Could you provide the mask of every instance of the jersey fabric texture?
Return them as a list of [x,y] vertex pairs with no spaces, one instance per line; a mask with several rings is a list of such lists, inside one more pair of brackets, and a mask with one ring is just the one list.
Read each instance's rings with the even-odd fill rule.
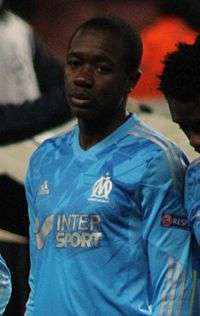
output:
[[10,298],[11,292],[11,278],[9,270],[5,262],[1,256],[0,257],[0,315],[3,315],[4,312],[7,304]]
[[194,307],[193,316],[200,315],[200,159],[197,159],[191,163],[187,170],[185,180],[185,208],[194,234],[194,238],[192,243],[193,257],[194,280],[193,291],[193,295],[195,303],[193,309]]
[[194,233],[199,245],[200,245],[200,159],[196,159],[195,161],[191,163],[186,173],[185,184],[185,205],[191,225],[193,229]]
[[102,141],[85,151],[79,146],[79,128],[75,127],[72,131],[57,138],[45,141],[32,156],[26,179],[26,190],[29,207],[30,225],[30,246],[31,260],[30,283],[31,291],[27,305],[26,316],[53,316],[57,315],[80,316],[106,315],[119,316],[142,316],[146,315],[161,316],[188,316],[191,297],[192,275],[189,257],[190,233],[184,221],[185,215],[182,205],[182,189],[185,166],[187,162],[183,154],[172,144],[167,141],[159,134],[150,129],[134,115]]

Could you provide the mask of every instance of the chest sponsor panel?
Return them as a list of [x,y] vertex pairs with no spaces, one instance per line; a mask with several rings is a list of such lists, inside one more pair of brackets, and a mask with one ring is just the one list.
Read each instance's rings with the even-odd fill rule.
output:
[[38,249],[42,249],[51,233],[53,234],[56,247],[60,248],[73,247],[90,248],[99,246],[102,239],[101,220],[102,222],[100,215],[96,214],[82,214],[73,213],[69,214],[53,214],[46,217],[42,224],[37,217],[35,223],[35,228],[36,244]]

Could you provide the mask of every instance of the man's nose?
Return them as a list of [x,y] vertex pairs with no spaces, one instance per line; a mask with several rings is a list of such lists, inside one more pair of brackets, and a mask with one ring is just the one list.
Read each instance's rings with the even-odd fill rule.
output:
[[199,152],[200,146],[200,134],[198,133],[194,133],[193,131],[190,135],[189,140],[190,144],[195,150]]
[[74,83],[79,86],[88,87],[88,88],[92,87],[92,86],[94,82],[94,73],[93,68],[89,65],[83,65],[79,70],[76,76],[75,75]]

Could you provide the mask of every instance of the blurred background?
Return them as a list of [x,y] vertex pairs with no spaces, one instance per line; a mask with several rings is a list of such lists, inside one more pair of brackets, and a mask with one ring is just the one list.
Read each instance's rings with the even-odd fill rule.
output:
[[[128,101],[128,109],[138,114],[144,121],[162,132],[183,149],[191,160],[197,156],[188,143],[185,136],[171,120],[166,102],[158,89],[159,82],[158,77],[162,70],[162,62],[166,54],[175,49],[180,40],[192,44],[200,28],[200,0],[93,0],[75,1],[59,0],[5,0],[3,4],[3,10],[9,10],[28,24],[36,35],[46,46],[53,59],[63,68],[68,40],[75,28],[82,22],[96,15],[108,13],[119,16],[136,26],[141,34],[144,45],[144,54],[141,67],[142,77],[135,90],[131,92]],[[33,120],[36,129],[29,131],[29,127],[22,131],[19,138],[15,134],[15,130],[12,126],[12,137],[8,138],[8,132],[0,131],[0,251],[7,262],[12,274],[13,282],[13,293],[5,314],[7,316],[19,316],[24,315],[24,307],[29,292],[27,281],[29,265],[28,248],[28,228],[27,209],[24,192],[23,182],[29,158],[32,153],[45,138],[53,136],[70,128],[73,123],[63,114],[64,100],[59,109],[54,108],[57,115],[56,121],[51,118],[37,129],[42,116],[49,115],[48,109],[41,114],[34,113]],[[2,113],[17,113],[6,118],[7,125],[15,126],[18,111],[23,123],[26,118],[24,114],[24,101],[14,102],[14,110],[9,97],[7,103],[0,94],[0,121]],[[52,69],[50,63],[45,65],[45,76],[40,76],[39,86],[41,91],[28,100],[36,109],[39,103],[43,104],[41,97],[43,87]],[[48,91],[47,103],[50,108],[52,98]],[[52,101],[52,107],[56,107],[56,101]],[[36,77],[38,73],[43,71],[37,68]],[[0,67],[1,71],[1,52],[0,47]],[[27,104],[26,111],[28,111],[30,104]],[[5,44],[1,40],[1,47]],[[16,27],[13,31],[15,37]]]

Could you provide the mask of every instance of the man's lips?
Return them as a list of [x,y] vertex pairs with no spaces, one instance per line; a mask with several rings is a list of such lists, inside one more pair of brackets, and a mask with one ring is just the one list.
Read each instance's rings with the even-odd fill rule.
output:
[[90,103],[91,101],[91,97],[83,94],[72,94],[71,96],[71,100],[73,104],[80,106],[86,105]]

